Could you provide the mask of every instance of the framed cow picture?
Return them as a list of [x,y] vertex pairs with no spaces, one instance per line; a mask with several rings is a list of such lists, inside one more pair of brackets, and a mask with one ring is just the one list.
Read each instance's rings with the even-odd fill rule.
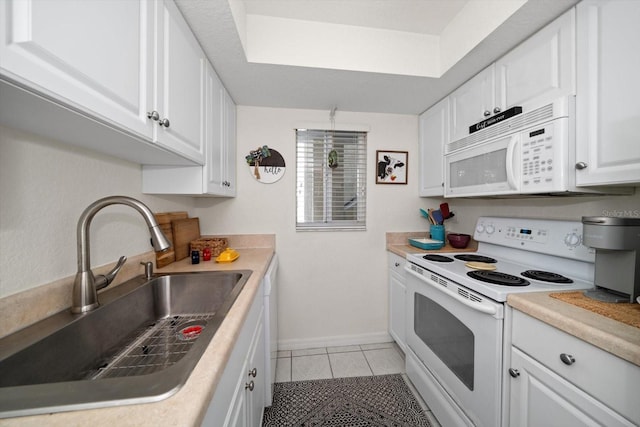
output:
[[378,150],[376,153],[376,169],[377,173],[376,180],[376,184],[407,184],[408,155],[408,151],[382,151]]

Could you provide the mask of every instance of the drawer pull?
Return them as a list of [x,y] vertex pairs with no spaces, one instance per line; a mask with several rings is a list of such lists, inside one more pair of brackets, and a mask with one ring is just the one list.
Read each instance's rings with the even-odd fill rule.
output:
[[257,368],[254,367],[253,369],[248,372],[248,375],[255,378],[257,375]]
[[253,381],[249,381],[251,382],[245,384],[245,389],[249,389],[247,390],[252,391],[254,390],[254,383]]
[[511,377],[516,378],[520,376],[520,374],[518,370],[510,367],[508,371]]
[[395,267],[399,267],[400,265],[400,263],[396,262],[395,263]]
[[575,364],[575,358],[571,355],[565,353],[561,353],[560,356],[561,361],[566,365],[572,365],[574,362]]

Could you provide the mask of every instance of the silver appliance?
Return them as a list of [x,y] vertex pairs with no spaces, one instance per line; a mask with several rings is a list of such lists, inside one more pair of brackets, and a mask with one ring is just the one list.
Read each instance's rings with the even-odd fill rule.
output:
[[[505,334],[505,315],[504,302],[511,293],[593,289],[595,252],[582,244],[582,223],[578,221],[565,221],[492,217],[482,217],[478,219],[474,237],[479,243],[477,253],[408,254],[407,259],[406,318],[407,334],[406,369],[409,377],[442,425],[506,426],[506,401],[503,381],[505,349],[509,344]],[[481,262],[475,266],[483,269],[470,268],[466,265],[471,262]]]
[[634,302],[640,294],[640,218],[600,217],[583,217],[582,221],[584,228],[584,244],[596,249],[595,264],[595,290],[585,292],[586,296],[596,299],[609,302]]

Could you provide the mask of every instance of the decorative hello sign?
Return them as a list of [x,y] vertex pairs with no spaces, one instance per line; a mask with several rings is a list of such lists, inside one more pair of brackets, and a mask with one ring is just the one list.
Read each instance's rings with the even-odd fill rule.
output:
[[258,182],[268,184],[273,183],[281,179],[285,172],[286,166],[285,161],[281,154],[274,149],[265,145],[249,152],[249,154],[245,158],[250,172]]

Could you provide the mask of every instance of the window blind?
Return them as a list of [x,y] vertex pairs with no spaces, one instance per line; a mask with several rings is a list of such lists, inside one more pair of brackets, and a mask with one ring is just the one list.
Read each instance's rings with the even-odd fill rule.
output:
[[296,203],[297,211],[296,230],[366,230],[366,132],[296,129],[297,148],[296,179]]

